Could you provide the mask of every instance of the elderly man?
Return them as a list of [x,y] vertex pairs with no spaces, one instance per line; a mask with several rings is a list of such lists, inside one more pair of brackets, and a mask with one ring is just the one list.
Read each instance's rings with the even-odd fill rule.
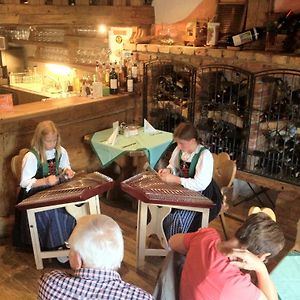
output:
[[124,244],[121,230],[117,223],[110,217],[103,215],[89,215],[79,219],[76,226],[69,239],[70,251],[69,256],[70,266],[74,271],[74,275],[59,270],[55,270],[42,276],[39,287],[38,298],[43,300],[78,299],[107,299],[111,300],[116,299],[154,299],[151,295],[139,288],[123,281],[116,270],[120,267],[124,254]]

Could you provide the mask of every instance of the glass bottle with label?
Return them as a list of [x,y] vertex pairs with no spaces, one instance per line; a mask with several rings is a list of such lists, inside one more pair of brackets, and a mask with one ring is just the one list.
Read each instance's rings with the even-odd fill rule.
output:
[[132,78],[134,82],[137,82],[138,76],[138,68],[136,63],[135,62],[132,66]]
[[132,72],[128,72],[127,81],[127,92],[133,92],[133,79],[131,73]]
[[261,38],[264,34],[266,30],[262,27],[255,27],[240,33],[229,38],[228,41],[228,45],[239,46],[250,42],[255,41]]
[[109,75],[109,80],[110,94],[117,94],[118,92],[118,76],[116,72],[114,67],[113,67]]

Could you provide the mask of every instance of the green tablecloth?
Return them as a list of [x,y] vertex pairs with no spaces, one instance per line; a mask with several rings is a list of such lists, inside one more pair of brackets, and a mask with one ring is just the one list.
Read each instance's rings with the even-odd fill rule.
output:
[[150,134],[144,133],[143,128],[139,128],[139,134],[135,136],[130,137],[126,137],[123,135],[118,135],[118,136],[114,145],[110,145],[105,142],[110,136],[114,130],[111,128],[109,129],[103,130],[95,133],[92,138],[91,141],[92,146],[100,161],[103,167],[105,167],[108,165],[118,157],[127,153],[131,151],[144,150],[148,158],[150,166],[153,168],[156,164],[162,155],[166,150],[173,140],[173,134],[168,132],[162,131],[158,131],[154,134]]
[[271,277],[278,291],[279,299],[284,300],[300,300],[300,252],[290,252],[278,265],[271,273]]

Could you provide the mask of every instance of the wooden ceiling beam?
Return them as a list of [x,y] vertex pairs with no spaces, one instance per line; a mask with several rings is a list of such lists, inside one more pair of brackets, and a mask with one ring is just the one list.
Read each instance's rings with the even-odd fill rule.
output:
[[150,25],[154,24],[154,8],[151,6],[128,7],[116,6],[73,6],[41,5],[22,5],[0,4],[0,25],[57,25],[96,24],[103,23],[109,26],[137,26]]

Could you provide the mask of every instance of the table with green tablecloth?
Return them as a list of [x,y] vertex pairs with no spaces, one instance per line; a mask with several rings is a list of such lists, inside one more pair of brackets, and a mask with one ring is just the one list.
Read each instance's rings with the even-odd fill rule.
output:
[[271,277],[276,287],[278,294],[280,300],[300,300],[300,252],[292,251],[285,257],[283,259],[275,268],[271,273]]
[[[94,133],[90,141],[90,143],[100,162],[103,168],[113,169],[112,174],[108,170],[107,175],[114,178],[115,184],[114,188],[108,193],[110,194],[106,196],[110,203],[114,202],[114,206],[118,203],[121,207],[127,206],[128,202],[127,199],[128,195],[124,195],[120,189],[120,182],[134,175],[143,171],[148,164],[153,168],[154,167],[173,141],[173,134],[168,132],[158,130],[151,134],[145,133],[143,127],[138,129],[138,135],[128,137],[119,133],[113,146],[107,143],[107,141],[113,132],[113,128],[111,128]],[[136,209],[136,200],[130,198],[129,205]]]
[[138,129],[138,135],[127,137],[124,135],[119,134],[116,139],[114,145],[107,144],[107,140],[113,132],[112,128],[107,129],[94,133],[91,140],[91,144],[103,167],[107,166],[116,159],[120,156],[124,155],[130,152],[137,151],[144,151],[147,156],[150,165],[153,169],[156,164],[162,155],[166,150],[173,140],[173,134],[169,132],[161,131],[157,130],[156,132],[151,134],[145,133],[143,127]]

